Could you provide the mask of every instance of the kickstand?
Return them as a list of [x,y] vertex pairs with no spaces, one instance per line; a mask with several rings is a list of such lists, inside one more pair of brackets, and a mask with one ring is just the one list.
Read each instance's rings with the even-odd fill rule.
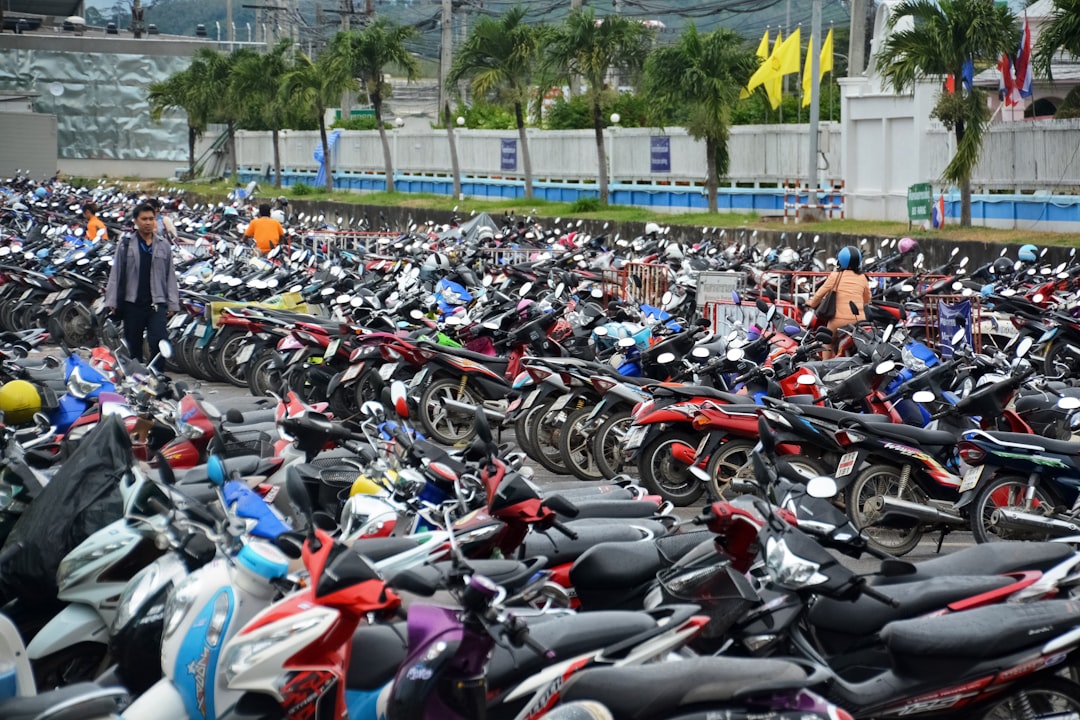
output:
[[936,552],[938,554],[940,554],[947,531],[946,529],[942,529],[937,543]]

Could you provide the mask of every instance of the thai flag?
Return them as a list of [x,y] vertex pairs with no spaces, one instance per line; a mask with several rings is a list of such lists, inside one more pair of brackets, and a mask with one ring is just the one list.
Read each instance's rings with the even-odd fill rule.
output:
[[1031,52],[1032,48],[1030,26],[1026,16],[1021,43],[1016,59],[1015,65],[1014,98],[1018,95],[1020,99],[1032,97],[1032,83]]
[[999,82],[999,99],[1005,102],[1006,106],[1011,106],[1016,104],[1013,98],[1015,87],[1012,59],[1005,53],[1003,53],[997,65],[1000,77]]
[[933,207],[932,218],[934,228],[940,228],[945,226],[945,215],[944,196],[940,195]]

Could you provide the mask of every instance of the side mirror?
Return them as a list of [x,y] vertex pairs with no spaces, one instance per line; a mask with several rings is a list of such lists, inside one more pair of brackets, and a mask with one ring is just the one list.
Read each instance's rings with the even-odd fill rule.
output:
[[890,324],[884,329],[882,336],[882,342],[888,343],[895,329],[894,325]]
[[1080,398],[1072,397],[1063,397],[1058,400],[1057,405],[1058,408],[1069,411],[1080,409]]
[[802,318],[802,326],[809,327],[813,321],[814,317],[814,310],[807,310],[804,314]]
[[606,337],[608,334],[608,330],[605,326],[601,326],[594,329],[593,332],[596,336],[601,337]]
[[755,302],[755,306],[757,310],[763,313],[767,313],[769,309],[769,305],[764,299],[759,297]]
[[665,291],[665,292],[662,296],[661,300],[661,304],[665,306],[671,303],[673,298],[673,294],[669,291]]
[[694,347],[691,352],[691,356],[697,359],[704,359],[709,358],[710,354],[707,348],[703,347]]
[[811,374],[800,374],[796,381],[796,384],[802,386],[809,386],[816,385],[817,381],[815,376]]
[[219,487],[223,486],[228,478],[228,474],[224,462],[219,455],[214,454],[209,457],[207,463],[207,476],[213,484]]
[[623,348],[630,348],[635,346],[637,344],[633,338],[622,338],[617,343],[618,347]]
[[244,417],[242,413],[235,408],[230,408],[225,415],[225,419],[229,424],[240,425],[244,423]]
[[173,357],[173,349],[171,343],[167,340],[161,339],[158,344],[159,352],[163,358],[169,359]]
[[966,339],[966,333],[963,328],[959,328],[953,335],[951,341],[954,347]]
[[834,479],[828,476],[818,476],[809,480],[806,486],[807,494],[815,498],[826,499],[835,497],[838,491],[837,485]]
[[878,364],[875,368],[875,373],[878,375],[884,375],[894,370],[896,366],[895,361],[887,360]]
[[1021,358],[1027,355],[1034,343],[1033,339],[1029,336],[1025,336],[1018,344],[1015,351],[1016,358]]
[[657,361],[658,364],[663,365],[669,364],[675,361],[675,355],[669,352],[665,352],[658,356]]
[[486,445],[490,445],[493,441],[493,437],[487,417],[482,407],[477,407],[475,414],[475,423],[477,435]]
[[61,364],[59,360],[55,357],[50,355],[45,357],[43,361],[46,367],[53,369],[58,368]]
[[853,301],[849,301],[849,307],[853,316],[857,317],[860,316],[860,309],[858,305]]
[[409,411],[406,385],[402,381],[398,380],[391,383],[391,399],[395,410],[400,417],[405,418],[409,418]]
[[922,391],[918,391],[912,395],[912,400],[917,403],[922,404],[932,403],[937,399],[935,393],[924,390]]
[[726,359],[731,362],[737,362],[742,360],[745,356],[745,351],[741,348],[732,348],[727,350],[726,355]]

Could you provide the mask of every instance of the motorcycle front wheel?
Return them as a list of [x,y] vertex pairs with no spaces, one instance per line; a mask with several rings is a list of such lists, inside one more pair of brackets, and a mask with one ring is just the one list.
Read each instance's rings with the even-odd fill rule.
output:
[[984,543],[1005,540],[1028,540],[1039,541],[1051,539],[1050,533],[1038,529],[1010,528],[1003,523],[994,519],[994,511],[1001,509],[1010,509],[1041,516],[1053,513],[1055,504],[1043,488],[1036,486],[1030,504],[1026,500],[1028,479],[1018,475],[999,475],[986,482],[980,483],[970,507],[970,522],[976,543]]
[[1011,720],[1018,717],[1028,720],[1074,717],[1080,712],[1080,684],[1058,676],[1047,676],[1030,683],[996,703],[982,716],[982,720]]
[[899,494],[901,470],[895,466],[880,464],[871,466],[861,473],[848,488],[845,500],[848,515],[855,527],[864,531],[869,541],[880,550],[898,556],[905,555],[917,546],[923,534],[918,522],[913,519],[910,525],[899,523],[895,526],[875,526],[880,514],[872,505],[874,498],[889,496],[916,503],[922,503],[916,488],[909,482],[903,494]]
[[645,447],[641,449],[638,463],[642,484],[651,492],[679,507],[688,506],[698,500],[705,491],[704,484],[691,474],[686,464],[674,457],[673,449],[678,442],[695,448],[700,439],[687,433],[672,432],[656,438]]

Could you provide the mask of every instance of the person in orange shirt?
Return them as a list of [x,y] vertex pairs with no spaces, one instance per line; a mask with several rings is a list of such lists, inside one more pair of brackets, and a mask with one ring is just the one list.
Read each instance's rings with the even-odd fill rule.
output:
[[254,239],[257,247],[261,254],[265,255],[278,245],[284,236],[284,230],[281,224],[271,216],[271,206],[265,202],[259,206],[259,217],[250,222],[245,232],[245,237]]
[[[83,218],[87,221],[86,233],[86,237],[92,241],[101,240],[106,240],[108,236],[106,227],[97,215],[97,209],[94,203],[88,202],[83,205],[82,210]],[[100,232],[100,238],[97,236]]]

